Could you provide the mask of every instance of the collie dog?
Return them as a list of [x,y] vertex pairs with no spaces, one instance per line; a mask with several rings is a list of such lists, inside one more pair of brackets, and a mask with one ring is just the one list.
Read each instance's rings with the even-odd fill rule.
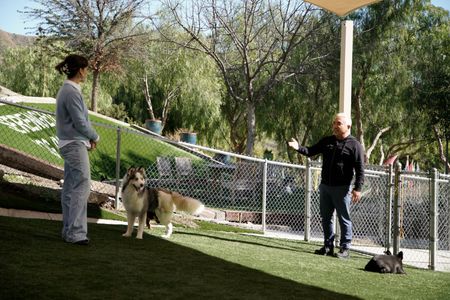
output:
[[137,238],[142,239],[145,221],[150,229],[149,222],[151,216],[156,216],[157,220],[160,224],[165,225],[165,234],[161,237],[169,238],[173,232],[172,218],[175,211],[183,211],[193,215],[198,215],[204,210],[204,206],[199,200],[184,196],[179,193],[160,188],[148,188],[145,184],[145,169],[142,167],[138,168],[130,167],[123,180],[122,193],[122,200],[127,213],[128,227],[126,233],[122,236],[130,237],[132,233],[135,220],[137,216],[139,219]]
[[142,167],[136,168],[130,167],[123,179],[122,184],[122,201],[127,213],[127,221],[128,223],[127,230],[122,236],[129,237],[132,235],[134,223],[137,216],[139,219],[138,224],[138,230],[136,238],[142,239],[145,222],[147,217],[148,203],[148,190],[146,187],[146,182],[145,169]]
[[166,229],[165,234],[161,237],[168,238],[171,236],[173,228],[172,223],[172,218],[175,211],[183,211],[193,215],[199,215],[204,209],[204,205],[199,200],[181,195],[179,193],[160,188],[148,188],[149,196],[149,203],[147,215],[147,224],[150,229],[149,223],[151,216],[155,216],[158,223],[165,225]]

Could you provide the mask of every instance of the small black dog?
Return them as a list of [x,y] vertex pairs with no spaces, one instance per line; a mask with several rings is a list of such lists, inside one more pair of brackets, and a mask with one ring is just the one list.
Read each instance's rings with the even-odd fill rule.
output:
[[148,202],[149,202],[147,213],[146,222],[147,228],[150,229],[150,220],[154,219],[159,225],[160,223],[160,222],[155,212],[156,208],[158,208],[159,204],[158,198],[158,194],[156,189],[150,188],[149,191],[149,198]]
[[376,255],[369,261],[365,267],[366,271],[385,273],[406,274],[403,269],[402,261],[403,259],[403,252],[400,252],[396,255],[392,255],[388,249],[384,255]]

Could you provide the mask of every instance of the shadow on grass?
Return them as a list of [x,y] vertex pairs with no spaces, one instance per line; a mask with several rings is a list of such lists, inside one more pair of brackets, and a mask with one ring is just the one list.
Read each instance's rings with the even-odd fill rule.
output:
[[2,285],[0,292],[0,299],[60,299],[64,297],[72,299],[150,299],[154,297],[160,299],[243,299],[357,299],[351,296],[337,293],[317,287],[301,284],[223,260],[151,235],[146,235],[144,240],[126,239],[121,236],[124,228],[117,226],[89,224],[89,233],[92,243],[88,246],[80,246],[63,243],[59,235],[61,223],[52,221],[20,219],[0,217],[0,281]]
[[229,242],[233,242],[241,244],[246,244],[258,246],[262,247],[266,247],[274,249],[285,250],[313,254],[313,253],[304,249],[300,247],[279,246],[279,243],[277,244],[272,240],[262,237],[257,237],[263,239],[264,239],[266,243],[269,242],[273,242],[274,245],[267,245],[267,244],[250,241],[246,241],[230,239],[216,236],[212,235],[196,233],[189,232],[189,233],[177,231],[177,234],[191,235],[210,238]]
[[[0,207],[5,208],[36,211],[40,212],[55,213],[61,214],[62,212],[61,204],[59,200],[59,192],[56,200],[54,195],[51,197],[47,197],[51,189],[40,187],[31,194],[29,185],[16,183],[12,184],[2,183],[4,184],[0,184]],[[88,209],[87,213],[89,218],[102,218],[103,216],[101,208],[96,204],[88,203]],[[23,196],[27,194],[27,198]]]

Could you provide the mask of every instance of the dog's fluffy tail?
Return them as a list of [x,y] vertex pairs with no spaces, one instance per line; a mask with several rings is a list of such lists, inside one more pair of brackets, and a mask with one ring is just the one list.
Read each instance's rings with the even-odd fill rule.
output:
[[201,214],[204,209],[204,207],[203,203],[196,199],[184,196],[176,192],[172,192],[172,200],[176,207],[176,210],[183,211],[189,213],[193,215],[197,215]]

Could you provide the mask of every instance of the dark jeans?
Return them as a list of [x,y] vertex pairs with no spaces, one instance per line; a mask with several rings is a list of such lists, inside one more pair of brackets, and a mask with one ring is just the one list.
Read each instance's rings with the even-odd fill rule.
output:
[[319,187],[320,195],[320,212],[322,219],[322,225],[324,233],[324,245],[327,247],[333,247],[335,236],[333,220],[333,214],[336,209],[341,231],[340,247],[346,249],[350,248],[352,237],[352,224],[349,212],[351,197],[351,186],[329,186],[321,183]]

